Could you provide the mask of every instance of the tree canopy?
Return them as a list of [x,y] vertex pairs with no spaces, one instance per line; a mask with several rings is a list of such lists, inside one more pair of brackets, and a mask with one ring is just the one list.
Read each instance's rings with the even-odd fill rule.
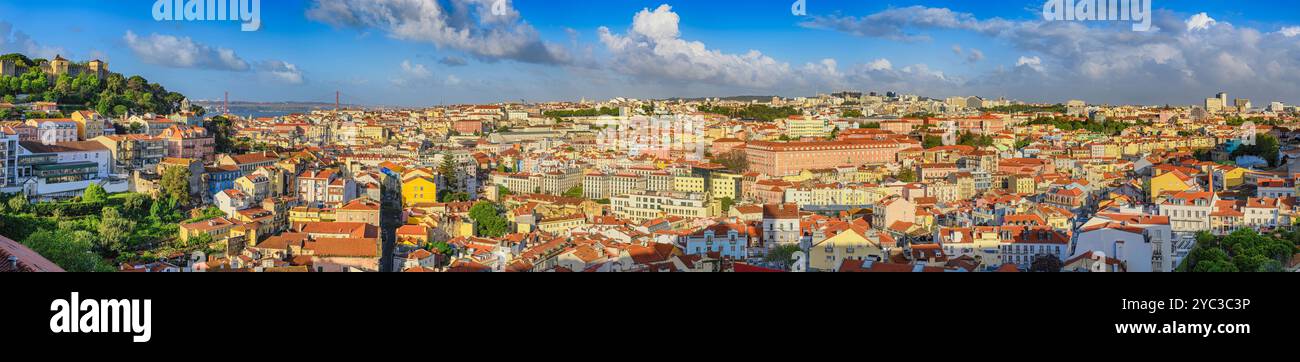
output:
[[1262,235],[1251,229],[1241,229],[1223,237],[1217,237],[1205,232],[1198,234],[1196,244],[1179,270],[1196,272],[1282,272],[1285,264],[1296,252],[1296,239],[1300,238],[1300,234],[1285,233],[1279,237]]
[[16,76],[0,76],[0,97],[26,95],[28,100],[46,101],[69,105],[76,105],[95,110],[103,115],[113,117],[119,116],[126,112],[139,113],[169,114],[180,111],[180,103],[186,97],[179,93],[169,91],[164,87],[139,76],[126,77],[116,73],[110,73],[103,79],[91,72],[82,72],[75,76],[64,74],[54,77],[45,73],[23,54],[6,54],[0,58],[24,61],[27,71]]
[[731,116],[736,118],[747,119],[755,119],[770,122],[778,119],[782,119],[801,114],[801,112],[793,107],[772,107],[765,105],[751,105],[739,108],[706,105],[698,107],[699,112]]
[[1234,159],[1241,156],[1254,156],[1259,157],[1267,161],[1271,167],[1278,165],[1280,153],[1280,144],[1277,138],[1268,134],[1261,134],[1256,135],[1255,144],[1239,146],[1231,155]]
[[732,173],[744,173],[748,171],[750,166],[750,163],[747,156],[743,151],[737,150],[733,150],[714,157],[713,161],[725,167]]
[[475,224],[475,232],[479,237],[497,238],[501,237],[508,233],[509,222],[506,218],[502,216],[500,210],[497,205],[489,202],[479,202],[470,209],[469,215]]

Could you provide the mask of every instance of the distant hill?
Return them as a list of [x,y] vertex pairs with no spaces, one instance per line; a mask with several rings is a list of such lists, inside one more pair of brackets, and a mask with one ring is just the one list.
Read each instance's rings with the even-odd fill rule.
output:
[[711,97],[689,98],[671,98],[666,100],[673,101],[698,102],[717,98],[726,101],[730,101],[747,102],[756,101],[765,103],[770,102],[773,98],[779,96],[733,96],[729,97]]
[[[229,105],[231,114],[245,116],[251,115],[255,117],[274,117],[297,113],[309,113],[315,110],[331,110],[335,108],[335,103],[311,102],[296,102],[292,101],[280,102],[267,102],[233,101]],[[209,110],[206,114],[213,115],[221,111],[224,101],[203,100],[205,101],[191,101],[192,104]],[[352,104],[341,104],[342,108],[359,108],[363,106]]]

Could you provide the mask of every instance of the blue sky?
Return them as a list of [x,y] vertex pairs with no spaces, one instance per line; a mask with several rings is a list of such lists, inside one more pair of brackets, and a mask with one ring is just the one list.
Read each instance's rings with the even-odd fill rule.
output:
[[263,0],[261,31],[242,33],[234,22],[156,22],[151,15],[152,0],[96,1],[30,1],[0,0],[0,50],[44,56],[55,52],[76,60],[104,58],[115,72],[138,74],[197,99],[217,99],[227,89],[238,100],[332,101],[335,89],[343,92],[347,101],[376,105],[420,106],[444,103],[597,99],[617,97],[723,96],[749,94],[796,96],[843,89],[912,92],[927,96],[975,95],[1055,102],[1076,98],[1098,103],[1192,104],[1221,90],[1260,102],[1300,103],[1300,16],[1287,1],[1156,0],[1158,31],[1137,34],[1110,23],[1042,23],[1042,1],[847,1],[807,0],[807,17],[791,15],[792,0],[569,1],[513,0],[507,17],[475,16],[474,8],[487,12],[493,0]]

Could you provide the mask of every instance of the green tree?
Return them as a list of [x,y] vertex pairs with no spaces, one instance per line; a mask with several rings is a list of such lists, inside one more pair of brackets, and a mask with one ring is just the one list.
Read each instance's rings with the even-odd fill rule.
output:
[[910,168],[903,168],[895,175],[895,179],[902,182],[908,182],[908,183],[917,181],[917,177],[914,170]]
[[463,192],[452,192],[444,190],[445,191],[439,192],[438,197],[440,201],[445,203],[450,202],[461,202],[470,201],[470,194]]
[[718,164],[726,168],[730,172],[738,174],[748,172],[750,165],[747,155],[743,151],[737,150],[732,150],[715,157],[713,161]]
[[978,135],[968,132],[961,134],[958,139],[958,144],[975,147],[986,147],[990,146],[995,142],[991,136],[983,135]]
[[101,219],[98,230],[99,234],[99,242],[97,246],[101,253],[119,253],[125,249],[124,244],[135,229],[136,223],[121,216],[117,208],[111,207],[103,208]]
[[442,177],[447,191],[454,192],[460,192],[462,185],[459,175],[459,171],[453,156],[449,154],[443,154],[443,159],[438,168],[438,172]]
[[475,223],[475,230],[477,235],[481,237],[498,238],[508,233],[509,221],[503,217],[497,205],[489,202],[479,202],[470,209],[469,216]]
[[93,183],[87,187],[83,194],[82,202],[95,203],[99,203],[107,201],[109,195],[103,187],[96,183]]
[[846,118],[860,118],[864,117],[863,111],[856,109],[849,109],[842,112],[841,117]]
[[575,186],[563,193],[563,196],[573,198],[582,198],[584,194],[584,189],[580,186]]
[[1279,160],[1280,144],[1277,138],[1267,134],[1257,134],[1255,145],[1243,145],[1238,147],[1232,154],[1233,158],[1244,156],[1256,156],[1265,160],[1269,163],[1270,167],[1277,166]]
[[176,201],[179,205],[186,206],[190,204],[191,200],[190,178],[192,176],[188,168],[178,167],[171,167],[164,171],[160,185],[161,192],[165,197]]
[[452,255],[454,251],[450,244],[444,241],[439,241],[427,245],[426,250],[434,253],[439,255],[448,256]]
[[802,114],[799,110],[793,107],[772,107],[765,105],[752,105],[741,108],[721,107],[717,107],[709,105],[705,105],[698,108],[698,111],[705,113],[710,113],[730,116],[734,118],[760,120],[766,122],[770,122],[775,120],[788,118],[792,116]]
[[728,197],[724,197],[719,200],[721,208],[724,213],[729,212],[729,211],[735,203],[734,199]]
[[769,251],[765,258],[766,261],[779,264],[788,267],[792,265],[794,253],[802,251],[801,250],[800,246],[796,244],[787,244],[783,245],[780,245]]
[[943,146],[943,139],[940,137],[927,135],[923,137],[923,148],[928,149]]
[[214,147],[217,153],[243,153],[236,147],[236,143],[232,138],[235,133],[234,125],[231,120],[223,116],[215,116],[204,121],[203,126],[214,139]]
[[130,193],[124,197],[122,206],[125,214],[135,217],[143,216],[149,209],[151,200],[148,195],[137,193]]
[[507,187],[503,186],[498,186],[497,188],[499,197],[503,197],[513,195],[513,193]]
[[20,213],[25,211],[29,204],[27,198],[23,194],[18,194],[10,198],[8,202],[9,209],[16,213]]
[[80,237],[67,232],[55,229],[53,230],[39,230],[33,233],[23,240],[23,244],[65,270],[71,272],[110,272],[115,271],[114,267],[107,263],[97,254],[92,252],[93,244],[92,238]]

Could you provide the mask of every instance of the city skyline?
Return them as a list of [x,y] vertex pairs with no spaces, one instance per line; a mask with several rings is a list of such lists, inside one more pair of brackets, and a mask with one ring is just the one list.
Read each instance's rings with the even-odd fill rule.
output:
[[1300,66],[1291,54],[1300,50],[1300,24],[1274,11],[1282,2],[1155,2],[1154,29],[1146,34],[1130,31],[1127,23],[1043,22],[1040,1],[975,4],[952,1],[855,2],[807,0],[807,16],[792,15],[789,0],[762,1],[747,7],[696,1],[569,3],[509,2],[505,17],[492,16],[491,1],[316,1],[264,2],[261,31],[243,32],[231,22],[156,22],[149,12],[153,2],[28,4],[0,3],[0,19],[0,51],[78,60],[103,59],[117,72],[142,75],[196,99],[219,99],[226,90],[238,101],[333,101],[334,90],[342,90],[346,103],[398,106],[527,101],[566,101],[623,97],[659,99],[752,95],[794,97],[845,90],[911,93],[936,98],[973,95],[1051,103],[1080,99],[1096,104],[1190,105],[1221,91],[1262,104],[1300,101]]

